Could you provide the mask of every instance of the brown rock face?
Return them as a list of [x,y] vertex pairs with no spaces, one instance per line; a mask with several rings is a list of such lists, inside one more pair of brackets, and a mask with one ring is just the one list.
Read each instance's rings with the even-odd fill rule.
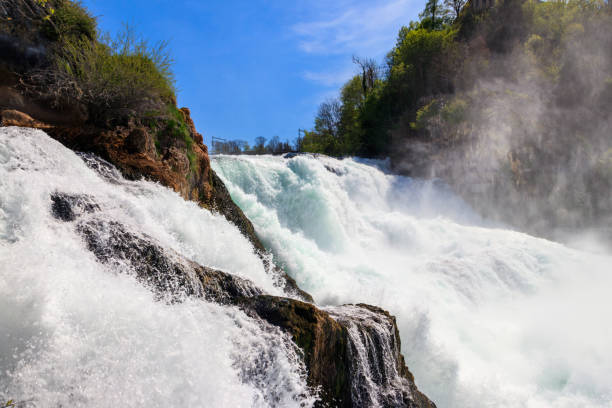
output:
[[[125,125],[108,128],[102,128],[91,125],[82,117],[64,115],[64,111],[38,107],[39,101],[35,101],[20,93],[10,86],[1,86],[0,91],[0,102],[2,125],[42,128],[51,136],[69,148],[77,151],[92,152],[104,158],[119,168],[126,178],[133,179],[145,178],[170,187],[186,199],[195,201],[206,208],[213,209],[214,198],[211,183],[211,170],[207,147],[202,144],[202,137],[196,130],[188,108],[180,110],[189,133],[188,138],[194,142],[188,147],[184,139],[171,135],[165,135],[164,130],[153,129],[135,120]],[[78,108],[74,107],[65,109],[72,111]]]
[[51,126],[39,121],[24,113],[16,110],[7,109],[1,112],[1,120],[2,126],[10,126],[29,127],[41,129],[47,129],[51,128]]
[[250,314],[261,318],[276,326],[280,327],[290,333],[294,341],[303,351],[305,364],[308,368],[308,384],[321,387],[322,406],[351,406],[349,367],[347,351],[347,331],[326,312],[311,304],[289,299],[262,295],[242,300],[242,308]]
[[[138,179],[143,178],[158,182],[173,189],[185,199],[195,201],[207,208],[211,208],[212,190],[210,182],[210,163],[206,147],[194,142],[189,153],[182,140],[167,138],[165,144],[157,149],[151,129],[141,125],[136,124],[127,126],[119,126],[111,130],[107,130],[85,125],[77,126],[57,126],[46,128],[47,133],[54,138],[73,150],[95,153],[115,165],[127,179]],[[192,160],[187,156],[192,154]]]
[[190,116],[190,112],[189,108],[185,107],[184,107],[180,109],[180,110],[183,115],[183,118],[189,129],[194,141],[199,144],[204,145],[203,142],[203,138],[201,134],[196,131],[195,125],[193,121]]
[[[348,333],[348,369],[351,386],[351,406],[378,406],[385,407],[434,408],[435,404],[419,391],[401,353],[401,341],[395,317],[388,312],[378,307],[365,304],[357,304],[328,308],[327,310],[331,317],[341,325]],[[373,389],[370,385],[372,381],[377,385]]]

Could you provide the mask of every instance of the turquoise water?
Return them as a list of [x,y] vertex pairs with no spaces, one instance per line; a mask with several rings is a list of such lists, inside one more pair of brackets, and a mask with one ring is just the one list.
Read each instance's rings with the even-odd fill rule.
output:
[[419,387],[441,407],[608,407],[612,405],[612,355],[608,352],[612,341],[612,301],[608,291],[612,286],[612,258],[608,255],[575,250],[554,242],[529,236],[482,220],[443,184],[390,175],[385,162],[303,155],[288,159],[270,156],[215,156],[211,162],[235,200],[255,226],[257,233],[303,289],[309,291],[318,303],[329,306],[361,302],[379,305],[396,316],[401,335],[403,352]]

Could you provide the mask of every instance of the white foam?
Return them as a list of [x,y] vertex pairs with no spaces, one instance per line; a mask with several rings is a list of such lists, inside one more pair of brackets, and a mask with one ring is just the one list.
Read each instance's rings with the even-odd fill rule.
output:
[[288,159],[270,156],[214,156],[213,166],[226,184],[232,196],[254,224],[258,234],[304,290],[309,291],[318,302],[329,305],[363,302],[381,306],[397,316],[404,354],[420,388],[442,407],[502,406],[507,407],[541,407],[610,406],[612,402],[612,355],[608,352],[612,339],[612,304],[608,292],[612,284],[612,257],[573,250],[564,246],[486,223],[440,183],[415,180],[386,173],[384,162],[304,156]]
[[313,400],[306,387],[304,368],[294,347],[287,336],[248,317],[239,310],[194,299],[171,305],[155,301],[153,294],[129,275],[119,274],[98,262],[75,232],[73,223],[59,221],[51,216],[51,193],[87,194],[103,208],[98,215],[121,222],[127,227],[147,234],[160,243],[204,265],[218,268],[250,279],[270,293],[280,294],[247,240],[226,220],[184,200],[166,188],[145,181],[109,183],[85,165],[79,157],[40,131],[15,128],[0,128],[0,400],[32,401],[39,407],[72,406],[104,407],[113,406],[139,406],[156,407],[179,406],[312,406]]

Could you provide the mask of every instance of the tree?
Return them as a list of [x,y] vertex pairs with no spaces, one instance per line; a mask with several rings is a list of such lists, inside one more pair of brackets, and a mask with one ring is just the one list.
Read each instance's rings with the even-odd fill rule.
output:
[[317,116],[315,119],[315,129],[318,133],[325,134],[334,138],[338,136],[339,125],[341,120],[341,115],[342,105],[338,99],[329,99],[320,105]]
[[256,154],[261,154],[265,153],[265,148],[266,138],[261,136],[255,137],[255,141],[254,150]]
[[466,0],[445,0],[444,5],[450,10],[451,10],[454,15],[453,20],[457,19],[461,11],[466,3]]
[[243,140],[238,140],[237,142],[240,152],[248,152],[250,149],[248,142]]
[[[363,135],[360,118],[366,99],[366,95],[362,86],[362,81],[360,75],[356,75],[343,86],[341,90],[341,97],[342,107],[340,129],[341,149],[343,154],[355,155],[360,151],[361,139]],[[374,89],[369,89],[369,95],[373,95]],[[380,80],[379,83],[375,82],[375,87],[380,85]]]
[[226,144],[224,153],[229,154],[240,154],[241,150],[239,146],[239,141],[235,140],[231,140],[226,143]]
[[286,142],[281,143],[281,152],[290,152],[293,150],[292,147],[291,143],[287,140],[284,141]]
[[280,153],[280,149],[281,145],[279,136],[273,136],[268,142],[266,146],[266,151],[269,153]]
[[364,96],[367,96],[368,92],[373,89],[377,80],[379,76],[379,70],[375,60],[367,58],[363,59],[355,56],[353,56],[352,61],[360,67],[361,72],[361,76],[362,88]]
[[444,3],[441,2],[441,0],[428,0],[423,11],[418,15],[421,19],[421,26],[426,29],[435,30],[443,29],[445,24],[448,23],[449,17],[449,10]]

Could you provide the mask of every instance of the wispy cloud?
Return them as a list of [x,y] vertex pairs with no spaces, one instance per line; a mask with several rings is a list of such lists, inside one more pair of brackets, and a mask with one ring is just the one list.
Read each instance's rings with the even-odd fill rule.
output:
[[292,30],[297,38],[297,45],[302,52],[317,58],[324,58],[325,68],[320,71],[310,70],[303,73],[302,77],[323,86],[336,88],[357,72],[351,61],[351,55],[374,58],[381,60],[385,53],[393,47],[399,28],[417,17],[418,9],[422,6],[421,0],[338,0],[332,4],[328,1],[310,0],[310,17],[293,25]]
[[320,17],[309,21],[299,22],[293,26],[293,30],[299,37],[299,46],[304,52],[319,54],[351,54],[380,55],[383,50],[390,49],[399,27],[408,24],[415,15],[416,0],[400,0],[374,1],[354,0],[343,4],[342,8],[335,13],[331,13],[325,10],[321,10]]
[[337,87],[343,84],[350,76],[355,74],[355,67],[349,65],[333,71],[316,72],[310,71],[304,72],[302,76],[303,78],[320,84],[329,87]]

